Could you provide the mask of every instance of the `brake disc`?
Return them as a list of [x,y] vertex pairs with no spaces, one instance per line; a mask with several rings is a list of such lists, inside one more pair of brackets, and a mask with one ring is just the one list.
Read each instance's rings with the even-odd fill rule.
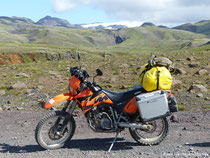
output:
[[60,128],[61,130],[62,125],[58,124],[60,125],[55,126],[55,125],[50,128],[48,134],[49,138],[53,140],[57,140],[61,138],[63,136],[59,130]]

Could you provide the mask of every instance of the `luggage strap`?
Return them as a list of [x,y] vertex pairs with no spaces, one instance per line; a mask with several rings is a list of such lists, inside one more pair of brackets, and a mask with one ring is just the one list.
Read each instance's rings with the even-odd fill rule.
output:
[[159,88],[159,83],[160,71],[158,71],[157,78],[157,91]]

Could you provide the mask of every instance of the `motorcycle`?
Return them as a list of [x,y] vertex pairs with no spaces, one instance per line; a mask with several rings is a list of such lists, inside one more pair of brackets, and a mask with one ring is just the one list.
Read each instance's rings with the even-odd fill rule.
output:
[[95,77],[104,75],[100,69],[96,69],[96,74],[93,78],[92,82],[88,81],[89,75],[87,71],[81,69],[80,56],[78,53],[79,67],[70,68],[71,79],[69,79],[68,89],[68,93],[60,94],[51,99],[45,104],[44,108],[47,109],[53,108],[58,102],[65,101],[67,102],[60,111],[54,111],[48,114],[43,118],[41,119],[36,128],[35,133],[35,137],[38,144],[45,149],[57,149],[63,147],[67,141],[70,141],[74,134],[76,126],[73,113],[77,105],[81,109],[85,116],[88,124],[91,129],[96,132],[115,132],[116,135],[108,151],[110,152],[120,132],[129,127],[129,131],[133,139],[140,144],[149,145],[156,145],[163,141],[169,132],[169,122],[167,117],[173,112],[177,112],[177,106],[175,97],[172,93],[160,91],[162,94],[167,95],[167,106],[168,110],[166,115],[161,115],[147,120],[143,119],[139,106],[137,106],[137,97],[143,94],[150,94],[145,91],[141,85],[137,85],[131,90],[118,93],[112,92],[103,88],[95,82]]

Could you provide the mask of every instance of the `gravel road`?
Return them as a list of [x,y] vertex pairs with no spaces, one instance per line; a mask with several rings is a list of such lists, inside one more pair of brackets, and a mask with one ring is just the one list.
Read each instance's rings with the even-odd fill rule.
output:
[[75,119],[77,126],[75,134],[70,142],[68,142],[66,146],[61,149],[53,150],[43,150],[36,142],[34,136],[34,131],[37,124],[42,117],[50,111],[40,110],[42,111],[4,111],[0,112],[0,157],[10,158],[22,158],[47,157],[56,158],[60,157],[87,158],[107,158],[111,157],[128,158],[147,157],[151,158],[158,157],[187,157],[199,157],[210,158],[210,110],[206,111],[186,112],[180,112],[176,113],[176,118],[178,122],[171,122],[169,134],[165,140],[161,144],[154,146],[145,146],[139,145],[130,137],[128,130],[122,131],[111,153],[107,152],[108,149],[115,135],[113,132],[113,134],[95,133],[89,128],[83,115],[84,114],[79,114]]

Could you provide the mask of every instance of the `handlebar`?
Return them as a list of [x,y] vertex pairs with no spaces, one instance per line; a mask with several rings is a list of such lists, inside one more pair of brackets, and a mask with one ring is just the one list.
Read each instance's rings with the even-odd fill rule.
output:
[[102,90],[102,87],[98,85],[94,82],[90,82],[85,79],[89,78],[89,75],[87,71],[83,70],[80,69],[82,68],[75,67],[71,67],[70,70],[71,76],[74,76],[78,78],[81,82],[81,89],[84,89],[89,88],[92,92],[96,92]]
[[84,70],[81,70],[81,69],[77,67],[73,67],[73,69],[71,66],[70,71],[71,76],[74,76],[75,75],[81,82],[85,82],[83,81],[89,77],[89,76],[88,72]]
[[98,85],[94,82],[92,83],[88,81],[87,82],[87,88],[88,88],[94,93],[102,90],[102,87]]

